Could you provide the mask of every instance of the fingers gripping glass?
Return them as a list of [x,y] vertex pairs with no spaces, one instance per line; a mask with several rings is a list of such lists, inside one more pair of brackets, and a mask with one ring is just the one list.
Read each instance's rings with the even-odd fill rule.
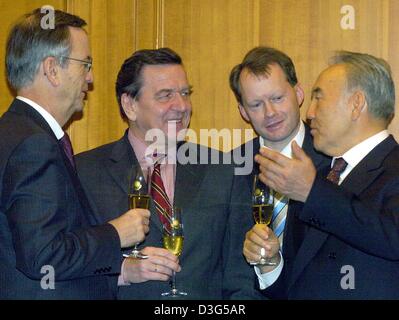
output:
[[[252,206],[253,216],[256,224],[264,224],[269,226],[272,219],[274,206],[274,191],[261,182],[258,175],[254,176],[252,195]],[[276,265],[276,263],[271,262],[265,255],[265,249],[261,247],[260,256],[260,261],[251,263],[253,265]]]
[[[129,180],[129,194],[128,192],[129,209],[137,209],[135,208],[149,209],[150,201],[150,197],[148,188],[148,184],[150,180],[149,176],[147,178],[147,182],[141,169],[142,168],[134,167],[134,169]],[[131,253],[122,255],[125,257],[130,257],[138,259],[147,259],[148,257],[140,252],[138,248],[138,243],[136,243]],[[149,175],[149,169],[146,174]]]
[[90,72],[90,71],[92,67],[93,61],[91,60],[83,60],[69,57],[61,56],[60,59],[65,59],[79,62],[85,66],[86,72]]

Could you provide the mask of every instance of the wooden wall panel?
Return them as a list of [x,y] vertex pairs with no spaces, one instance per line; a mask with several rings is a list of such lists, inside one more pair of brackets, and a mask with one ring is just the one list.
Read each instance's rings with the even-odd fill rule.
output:
[[[304,119],[310,100],[310,90],[319,73],[327,66],[328,58],[337,50],[345,50],[369,53],[388,60],[393,67],[394,74],[399,72],[398,66],[394,64],[395,57],[390,50],[391,44],[390,36],[394,42],[397,37],[394,31],[397,26],[393,19],[393,9],[399,10],[397,1],[381,0],[353,0],[349,1],[329,0],[303,0],[299,2],[292,0],[261,0],[260,7],[260,44],[274,46],[286,52],[293,60],[296,66],[298,78],[305,90],[305,101],[301,111]],[[354,8],[355,16],[355,30],[345,30],[341,28],[341,20],[343,16],[340,9],[345,5],[350,5]],[[397,133],[396,118],[390,128],[393,133]]]
[[121,136],[126,128],[126,124],[121,119],[115,93],[115,80],[120,67],[124,60],[133,52],[135,45],[135,18],[136,2],[129,0],[68,0],[68,11],[85,19],[88,24],[88,31],[90,39],[94,64],[93,65],[94,80],[93,89],[90,93],[82,117],[74,120],[69,129],[75,152],[80,152],[117,139]]
[[173,48],[183,57],[190,81],[194,89],[194,93],[192,97],[193,109],[193,115],[190,127],[198,133],[199,129],[249,128],[240,117],[235,99],[229,88],[228,79],[232,67],[241,61],[245,53],[251,48],[258,43],[258,1],[224,0],[213,1],[209,0],[166,0],[164,10],[164,45]]

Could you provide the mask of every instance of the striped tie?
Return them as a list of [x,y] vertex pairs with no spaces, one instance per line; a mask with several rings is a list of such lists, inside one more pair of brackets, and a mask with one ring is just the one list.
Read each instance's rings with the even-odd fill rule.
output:
[[273,211],[272,221],[271,222],[272,228],[275,234],[278,237],[280,244],[281,249],[283,246],[283,232],[284,230],[288,205],[287,207],[288,202],[288,198],[276,192],[275,195],[275,200],[276,202]]
[[171,205],[167,195],[165,191],[164,185],[161,176],[160,167],[160,163],[156,163],[151,177],[151,195],[153,200],[155,204],[156,211],[160,220],[165,227],[169,230],[171,221],[170,219]]

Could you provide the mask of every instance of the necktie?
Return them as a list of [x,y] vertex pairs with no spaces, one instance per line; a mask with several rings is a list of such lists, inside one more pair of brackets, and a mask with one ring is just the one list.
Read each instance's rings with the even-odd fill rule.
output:
[[151,195],[154,202],[157,213],[160,220],[165,227],[169,230],[170,223],[170,219],[169,217],[171,209],[171,205],[165,190],[163,182],[161,176],[160,168],[160,164],[156,162],[153,172],[151,176]]
[[342,158],[336,158],[334,162],[333,166],[330,172],[328,173],[327,178],[329,180],[335,184],[338,184],[340,176],[347,166],[347,162]]
[[287,211],[288,207],[287,206],[289,199],[286,197],[280,194],[275,192],[275,205],[273,210],[273,214],[271,224],[271,226],[275,234],[278,237],[280,244],[281,249],[283,246],[283,233],[285,226]]
[[68,134],[65,131],[64,135],[59,141],[61,144],[65,153],[69,160],[73,168],[76,169],[75,166],[75,164],[73,156],[74,156],[73,151],[72,145]]

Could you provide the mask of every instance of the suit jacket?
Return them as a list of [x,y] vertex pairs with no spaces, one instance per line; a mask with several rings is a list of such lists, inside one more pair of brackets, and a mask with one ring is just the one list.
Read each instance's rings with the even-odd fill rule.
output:
[[[112,292],[104,275],[118,273],[121,267],[120,248],[120,241],[116,230],[108,224],[90,228],[89,214],[91,210],[76,173],[72,167],[48,124],[36,110],[19,100],[15,100],[8,111],[0,118],[0,182],[0,258],[0,299],[107,299],[112,297]],[[43,289],[41,285],[52,288],[52,275],[54,275],[54,289]]]
[[[187,292],[187,299],[251,299],[262,298],[254,287],[254,276],[252,270],[246,265],[241,252],[245,231],[246,217],[240,212],[231,208],[231,190],[233,175],[233,167],[229,165],[195,164],[183,164],[177,163],[176,174],[174,204],[182,209],[182,216],[185,237],[182,254],[179,258],[182,270],[177,276],[177,287]],[[138,162],[126,135],[118,141],[78,155],[76,159],[82,183],[96,209],[98,223],[117,217],[119,213],[128,209],[128,178],[134,170],[139,168]],[[120,287],[117,295],[119,299],[161,299],[161,293],[169,290],[169,283],[160,281],[148,281],[143,283]],[[151,204],[150,230],[141,246],[142,248],[147,246],[162,247],[162,225]],[[210,149],[185,142],[178,148],[178,154],[192,155],[194,160],[206,160],[211,158]],[[221,153],[213,151],[218,157]]]
[[293,299],[399,299],[399,229],[399,147],[391,135],[376,147],[353,169],[340,186],[335,185],[325,179],[330,168],[328,167],[320,171],[314,183],[306,203],[298,206],[295,212],[294,229],[298,227],[298,220],[306,223],[308,227],[297,249],[291,245],[286,248],[287,260],[282,275],[276,283],[266,290],[270,296]]

